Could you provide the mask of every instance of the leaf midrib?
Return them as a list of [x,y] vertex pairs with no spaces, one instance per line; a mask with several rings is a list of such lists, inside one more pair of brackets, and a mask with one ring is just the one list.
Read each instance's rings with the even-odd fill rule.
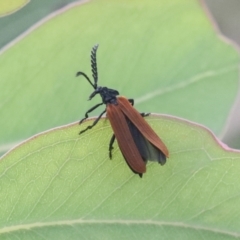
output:
[[205,231],[213,233],[227,235],[233,237],[240,237],[240,233],[239,232],[229,231],[212,227],[208,227],[180,222],[155,221],[153,220],[129,220],[127,219],[123,220],[119,220],[113,219],[115,220],[99,219],[100,220],[92,219],[73,219],[75,220],[70,220],[43,222],[38,222],[27,224],[22,224],[6,227],[4,227],[0,229],[0,234],[10,233],[23,230],[30,230],[34,228],[40,228],[52,226],[72,226],[77,224],[84,225],[86,224],[91,225],[89,224],[96,225],[100,224],[113,225],[111,224],[117,225],[115,224],[122,225],[149,225],[162,227],[164,226],[182,228],[186,229],[186,228],[199,231]]

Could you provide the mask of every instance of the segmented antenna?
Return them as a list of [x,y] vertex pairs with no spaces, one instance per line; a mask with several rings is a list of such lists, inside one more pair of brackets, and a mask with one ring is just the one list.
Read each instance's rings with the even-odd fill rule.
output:
[[96,57],[96,53],[99,45],[98,44],[96,45],[92,48],[91,55],[91,60],[92,74],[93,80],[94,78],[95,87],[96,89],[98,79],[97,64]]

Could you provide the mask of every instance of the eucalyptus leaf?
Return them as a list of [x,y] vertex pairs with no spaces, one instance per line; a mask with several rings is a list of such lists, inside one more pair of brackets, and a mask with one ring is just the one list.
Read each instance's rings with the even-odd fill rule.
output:
[[112,134],[112,130],[107,119],[103,119],[91,130],[79,135],[79,131],[92,123],[92,120],[86,121],[80,127],[77,123],[57,128],[32,137],[2,157],[0,164],[0,239],[126,239],[194,239],[240,239],[240,223],[239,219],[240,209],[239,184],[240,152],[228,148],[215,138],[210,131],[201,126],[188,121],[164,115],[153,115],[146,118],[149,123],[166,144],[171,154],[164,167],[152,161],[147,164],[147,172],[141,178],[129,169],[116,144],[114,145],[113,160],[108,159],[108,145]]
[[[30,0],[10,0],[6,1],[2,0],[1,2],[0,0],[0,17],[1,17],[14,13],[26,5],[29,1]],[[2,35],[2,32],[1,33]]]

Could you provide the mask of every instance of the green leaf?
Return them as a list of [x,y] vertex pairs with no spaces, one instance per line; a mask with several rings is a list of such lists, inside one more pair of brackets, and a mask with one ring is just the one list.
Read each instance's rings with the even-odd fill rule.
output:
[[[171,114],[201,123],[212,129],[218,135],[223,128],[236,95],[238,87],[239,55],[230,44],[220,39],[197,1],[182,0],[182,1],[137,0],[129,1],[98,0],[63,10],[34,27],[10,48],[4,50],[0,56],[0,86],[1,90],[0,99],[1,104],[0,133],[0,150],[5,151],[16,143],[39,132],[80,119],[88,108],[101,101],[98,97],[91,102],[86,101],[93,88],[82,78],[75,79],[76,72],[81,70],[90,75],[90,50],[95,43],[99,43],[98,60],[99,84],[118,90],[123,95],[129,98],[134,98],[139,112],[158,112]],[[93,114],[99,114],[100,109]]]
[[17,37],[23,37],[27,32],[31,32],[30,28],[36,24],[40,24],[42,19],[48,17],[53,12],[58,11],[67,5],[73,2],[77,2],[77,0],[40,0],[42,1],[36,0],[0,0],[0,12],[5,10],[5,14],[9,14],[9,12],[6,13],[6,8],[12,10],[18,6],[15,5],[19,6],[25,2],[28,4],[21,8],[17,9],[17,11],[12,14],[8,15],[0,20],[1,37],[0,40],[0,48],[10,44],[11,46],[13,39],[15,43]]
[[29,0],[0,0],[0,17],[2,17],[13,13],[17,11],[26,5],[29,1]]
[[155,239],[160,236],[164,239],[233,239],[240,238],[239,176],[240,162],[240,152],[227,149],[214,137],[212,133],[201,126],[174,117],[160,116],[147,117],[149,123],[166,144],[171,155],[164,166],[152,162],[147,164],[147,170],[142,179],[128,168],[116,144],[114,145],[113,160],[108,159],[108,146],[112,131],[107,120],[103,119],[91,130],[79,135],[79,131],[93,122],[88,120],[81,126],[74,124],[61,127],[38,135],[25,142],[10,152],[1,159],[0,170],[0,187],[1,191],[0,200],[0,239],[12,239],[17,236],[21,239],[124,239]]

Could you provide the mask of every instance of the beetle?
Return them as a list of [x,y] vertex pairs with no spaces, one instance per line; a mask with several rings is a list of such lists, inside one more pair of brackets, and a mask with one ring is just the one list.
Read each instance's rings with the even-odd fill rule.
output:
[[79,135],[94,127],[105,113],[109,121],[114,133],[109,144],[109,158],[112,159],[112,152],[115,139],[117,140],[119,148],[127,164],[132,171],[142,177],[142,174],[146,172],[146,164],[148,160],[152,161],[156,161],[162,165],[166,163],[166,157],[169,157],[169,153],[167,148],[163,142],[150,126],[144,118],[150,114],[140,113],[133,107],[134,103],[134,99],[128,99],[123,96],[119,96],[119,91],[105,87],[98,86],[98,76],[96,54],[99,45],[95,45],[92,49],[91,54],[91,62],[93,82],[90,79],[84,72],[77,72],[76,76],[82,75],[90,83],[94,90],[89,97],[89,101],[98,94],[102,97],[102,102],[94,106],[87,111],[84,118],[78,123],[80,124],[90,116],[87,115],[100,106],[105,104],[106,106],[105,110],[96,118],[92,125],[87,126],[85,129],[79,132]]

